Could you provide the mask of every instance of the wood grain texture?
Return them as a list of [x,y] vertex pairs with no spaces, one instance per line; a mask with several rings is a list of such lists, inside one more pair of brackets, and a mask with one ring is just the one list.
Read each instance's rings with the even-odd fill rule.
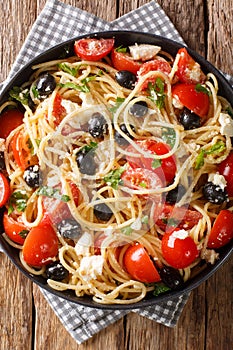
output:
[[[202,350],[232,350],[233,337],[231,328],[232,322],[232,294],[233,278],[232,273],[233,261],[232,257],[212,278],[193,291],[175,328],[171,329],[134,314],[130,314],[113,325],[102,331],[84,344],[79,346],[67,332],[45,300],[37,286],[30,283],[12,264],[7,257],[0,254],[0,350],[71,350],[101,350],[105,349],[114,350]],[[206,57],[223,71],[233,74],[232,58],[233,23],[232,19],[233,7],[233,0],[157,0],[170,18],[189,46]],[[5,79],[33,23],[45,4],[46,0],[6,0],[0,2],[1,24],[0,55],[0,82]],[[61,0],[66,4],[77,6],[102,18],[110,21],[148,2],[147,0]]]

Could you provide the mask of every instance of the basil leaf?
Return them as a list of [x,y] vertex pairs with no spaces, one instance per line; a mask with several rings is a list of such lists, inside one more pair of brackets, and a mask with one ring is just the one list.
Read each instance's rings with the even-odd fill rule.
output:
[[63,88],[67,88],[76,90],[87,93],[88,92],[90,92],[90,90],[88,86],[84,84],[85,85],[79,85],[72,82],[68,82],[64,84],[61,83],[59,84],[58,85]]
[[116,101],[114,106],[109,109],[111,113],[114,113],[112,114],[116,113],[116,112],[121,105],[125,100],[125,98],[117,97]]
[[204,164],[204,159],[206,155],[217,154],[221,153],[222,152],[226,149],[226,146],[224,142],[222,141],[218,141],[208,150],[201,149],[196,159],[195,170],[199,170]]
[[75,77],[77,74],[79,70],[79,67],[72,67],[68,65],[65,63],[59,63],[58,66],[58,68],[67,73]]
[[15,207],[18,212],[22,212],[25,211],[27,204],[28,197],[25,191],[16,191],[11,194],[11,195],[8,202],[9,207],[8,210],[8,215],[10,215],[14,210]]
[[24,105],[28,105],[29,93],[29,89],[24,89],[20,87],[16,86],[14,86],[9,92],[9,94],[11,98],[16,100],[22,104]]
[[161,109],[164,107],[165,103],[165,98],[166,96],[164,91],[164,87],[165,85],[162,79],[161,78],[157,78],[154,84],[151,82],[148,83],[147,93],[148,92],[152,101],[155,102],[156,106],[160,109]]
[[151,164],[151,166],[154,170],[155,169],[161,166],[161,160],[159,159],[154,159]]
[[201,149],[196,159],[195,168],[195,170],[199,170],[204,164],[205,150]]
[[123,45],[121,45],[115,49],[116,52],[125,53],[127,52],[127,47],[123,47]]
[[195,90],[198,92],[202,92],[208,95],[209,97],[211,94],[211,92],[203,85],[199,83],[197,85],[196,83]]
[[59,190],[48,186],[43,186],[38,189],[36,194],[56,199],[58,199],[64,202],[68,202],[70,199],[70,197],[68,195],[60,194]]
[[29,232],[29,230],[25,230],[27,229],[20,231],[19,234],[24,240],[27,236]]
[[104,177],[104,181],[113,188],[116,189],[118,188],[118,186],[123,184],[123,181],[121,180],[121,176],[124,171],[125,171],[125,167],[123,166],[124,167],[120,167],[111,171]]
[[144,224],[148,224],[149,220],[148,215],[144,215],[146,216],[142,217],[141,222]]
[[126,235],[129,236],[133,231],[133,229],[129,226],[126,227],[121,229],[121,232]]
[[154,288],[153,295],[156,296],[157,296],[170,290],[172,289],[170,288],[164,284],[162,283],[156,283],[155,286],[155,290]]
[[81,151],[85,153],[87,153],[91,151],[95,152],[96,148],[97,150],[98,144],[98,143],[91,141],[90,144],[83,146],[79,152]]

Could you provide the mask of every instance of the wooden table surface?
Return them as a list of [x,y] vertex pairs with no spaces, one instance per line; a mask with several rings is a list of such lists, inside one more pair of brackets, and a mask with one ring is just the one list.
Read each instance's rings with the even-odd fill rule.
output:
[[[38,287],[25,278],[12,264],[6,256],[0,253],[0,350],[27,350],[31,349],[44,350],[79,350],[88,349],[97,350],[101,349],[118,350],[126,349],[131,350],[198,350],[232,350],[233,339],[232,324],[232,287],[233,283],[232,268],[232,258],[212,277],[208,281],[192,292],[189,300],[185,307],[176,327],[171,329],[134,314],[130,314],[104,330],[82,345],[78,346],[72,337],[68,334],[39,291]],[[205,57],[223,71],[233,75],[233,0],[157,0],[170,18],[189,46]],[[0,5],[1,20],[0,61],[0,82],[5,79],[33,23],[47,0],[1,0]],[[63,2],[91,12],[104,19],[110,21],[148,2],[147,0],[63,0]]]

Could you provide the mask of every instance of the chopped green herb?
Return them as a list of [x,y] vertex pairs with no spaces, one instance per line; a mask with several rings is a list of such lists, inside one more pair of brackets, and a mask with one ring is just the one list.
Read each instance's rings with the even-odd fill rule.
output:
[[58,68],[67,73],[75,77],[77,74],[79,70],[79,67],[72,67],[68,65],[65,63],[59,63],[58,66]]
[[59,86],[63,88],[73,89],[76,90],[87,93],[88,92],[90,92],[90,90],[88,86],[89,85],[79,85],[72,82],[68,82],[64,84],[60,83]]
[[140,182],[139,185],[140,187],[147,188],[147,184],[144,182]]
[[157,296],[170,290],[172,289],[170,288],[164,284],[162,283],[156,283],[155,286],[155,290],[154,288],[153,295],[156,296]]
[[[31,154],[34,155],[35,153],[35,151],[31,140],[30,137],[27,141],[27,144]],[[37,139],[35,139],[35,141],[38,147],[39,147],[41,140]]]
[[155,169],[161,166],[161,160],[159,159],[154,159],[151,164],[151,166],[154,170]]
[[104,177],[104,181],[108,184],[111,185],[112,188],[117,189],[119,185],[122,185],[123,183],[122,179],[121,181],[121,176],[124,171],[125,171],[125,167],[123,166],[124,167],[120,167],[111,171]]
[[208,150],[201,149],[196,159],[195,170],[199,170],[204,164],[204,159],[206,155],[217,154],[221,153],[222,152],[226,149],[226,146],[224,142],[222,141],[218,141]]
[[41,186],[37,191],[37,195],[40,195],[52,198],[58,199],[64,202],[68,202],[70,199],[71,198],[67,195],[60,194],[59,190],[48,186]]
[[195,90],[198,92],[202,92],[208,95],[209,96],[211,95],[210,91],[203,85],[199,83],[197,85],[196,83]]
[[176,134],[174,129],[172,128],[162,128],[162,137],[163,141],[167,144],[172,148],[174,147],[176,140]]
[[121,45],[115,49],[116,52],[125,53],[127,52],[127,47],[124,47]]
[[11,195],[8,202],[9,206],[8,211],[8,215],[9,215],[13,212],[16,207],[16,209],[18,212],[22,212],[26,209],[28,197],[25,191],[16,191],[11,194]]
[[121,105],[125,100],[125,98],[117,97],[116,101],[114,106],[110,108],[110,112],[114,113],[112,114],[116,113],[116,112]]
[[32,85],[31,89],[34,97],[37,98],[39,98],[39,92],[35,85]]
[[16,100],[24,105],[28,105],[29,91],[29,89],[24,89],[17,86],[14,86],[9,92],[9,94],[11,98]]
[[129,236],[133,231],[133,229],[129,226],[126,227],[121,229],[121,232],[126,235]]
[[154,84],[151,82],[148,83],[148,87],[147,90],[150,95],[150,99],[154,102],[159,109],[161,109],[164,107],[165,103],[165,98],[166,96],[164,91],[164,87],[165,85],[162,79],[161,78],[157,78]]
[[95,152],[96,148],[97,150],[98,144],[98,143],[91,141],[90,144],[84,146],[80,149],[85,153],[91,152],[89,151]]
[[148,215],[144,215],[146,216],[142,217],[141,222],[144,224],[148,224],[149,220]]
[[19,234],[23,239],[25,239],[29,232],[29,230],[25,230],[27,229],[20,231]]

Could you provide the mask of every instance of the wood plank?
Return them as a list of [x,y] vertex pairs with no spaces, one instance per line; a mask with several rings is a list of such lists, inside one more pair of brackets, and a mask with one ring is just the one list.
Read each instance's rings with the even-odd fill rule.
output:
[[30,350],[31,346],[33,330],[32,327],[33,307],[32,296],[32,283],[17,269],[13,265],[10,261],[4,254],[0,253],[0,280],[1,282],[0,289],[0,349],[3,350],[9,349],[16,350]]

